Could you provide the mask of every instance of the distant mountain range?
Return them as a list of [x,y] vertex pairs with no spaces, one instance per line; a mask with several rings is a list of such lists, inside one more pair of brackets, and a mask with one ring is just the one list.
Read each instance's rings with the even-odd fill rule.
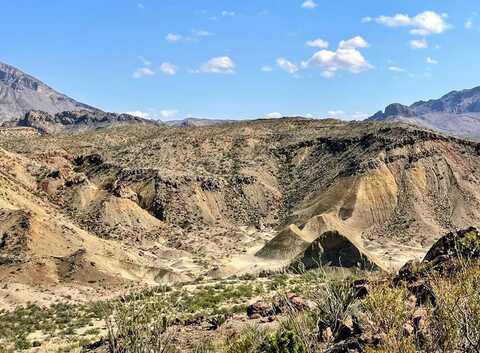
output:
[[174,120],[165,122],[165,124],[169,126],[180,127],[203,127],[222,124],[226,124],[238,122],[239,121],[233,120],[212,119],[200,118],[185,118],[187,119],[178,120]]
[[453,91],[436,100],[420,101],[408,106],[396,103],[386,107],[385,111],[378,112],[367,120],[374,121],[402,121],[416,124],[450,134],[465,137],[480,138],[480,86],[476,88],[458,91]]

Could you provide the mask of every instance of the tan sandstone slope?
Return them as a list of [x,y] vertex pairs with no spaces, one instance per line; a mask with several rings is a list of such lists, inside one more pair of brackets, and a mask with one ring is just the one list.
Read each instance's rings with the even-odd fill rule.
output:
[[[479,145],[406,125],[381,123],[349,123],[332,120],[312,120],[290,118],[190,128],[131,126],[79,134],[43,135],[7,134],[0,139],[1,153],[0,207],[4,218],[23,219],[28,225],[22,232],[32,246],[22,245],[15,248],[23,249],[16,262],[0,265],[0,272],[11,281],[21,281],[19,267],[33,266],[37,258],[48,261],[52,279],[63,283],[73,279],[87,286],[104,281],[158,283],[164,281],[193,279],[200,275],[221,276],[288,265],[300,256],[327,231],[335,231],[367,257],[384,268],[395,267],[413,257],[421,256],[437,237],[451,229],[478,224],[480,217],[479,168],[480,164]],[[13,257],[11,247],[0,249],[3,257]],[[84,270],[96,276],[93,280],[83,274]],[[31,280],[34,284],[45,277],[35,277]],[[40,250],[50,247],[51,253]]]

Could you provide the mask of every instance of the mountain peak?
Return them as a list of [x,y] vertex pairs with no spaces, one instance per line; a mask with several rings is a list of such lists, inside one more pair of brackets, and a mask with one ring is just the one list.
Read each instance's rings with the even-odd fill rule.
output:
[[63,94],[56,91],[41,81],[10,65],[0,62],[0,121],[19,119],[23,117],[28,111],[35,110],[40,110],[51,114],[55,114],[64,111],[86,110],[89,111],[100,111],[91,106],[79,102]]
[[396,103],[386,107],[385,112],[380,111],[368,119],[372,121],[397,120],[403,120],[447,133],[455,135],[480,138],[480,86],[470,89],[452,91],[437,99],[433,99],[426,101],[418,101],[409,106]]

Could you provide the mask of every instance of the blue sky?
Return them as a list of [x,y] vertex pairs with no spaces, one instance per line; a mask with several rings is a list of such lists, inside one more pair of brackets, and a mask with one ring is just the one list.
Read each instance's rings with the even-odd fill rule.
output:
[[166,120],[189,116],[219,118],[243,118],[297,114],[323,117],[333,115],[347,119],[364,117],[393,102],[408,104],[420,99],[436,98],[454,89],[470,88],[480,84],[480,15],[480,2],[469,0],[443,1],[435,0],[339,0],[335,1],[317,0],[156,0],[88,0],[76,1],[44,0],[2,0],[2,40],[0,60],[15,66],[39,78],[56,89],[81,101],[109,111],[132,112]]

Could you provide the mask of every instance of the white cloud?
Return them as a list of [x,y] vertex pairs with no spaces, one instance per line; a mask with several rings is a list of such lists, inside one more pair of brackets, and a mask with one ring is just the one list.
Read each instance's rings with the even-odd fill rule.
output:
[[176,74],[178,70],[178,67],[170,63],[166,62],[165,62],[160,65],[160,70],[163,74],[171,76]]
[[348,40],[340,41],[337,51],[325,50],[321,50],[315,53],[309,60],[302,63],[303,68],[319,67],[322,71],[322,75],[327,78],[331,78],[335,76],[338,71],[345,70],[356,74],[373,68],[373,66],[369,64],[363,55],[358,49],[368,47],[368,44],[362,37],[358,36]]
[[369,45],[362,36],[357,36],[355,37],[345,41],[342,40],[339,45],[340,50],[341,49],[348,49],[365,48],[369,47]]
[[150,114],[146,112],[138,111],[132,111],[124,113],[127,114],[137,117],[141,118],[148,119],[150,118]]
[[200,72],[207,73],[230,74],[234,74],[235,64],[231,58],[227,56],[223,56],[221,57],[215,57],[211,59],[200,67]]
[[430,57],[427,57],[426,59],[426,63],[430,65],[434,65],[439,63],[438,61]]
[[270,66],[263,66],[261,69],[261,71],[266,72],[272,72],[273,70],[274,69]]
[[138,79],[147,76],[151,76],[155,75],[155,72],[149,68],[147,67],[141,67],[143,68],[139,68],[133,72],[133,78]]
[[165,38],[166,40],[167,41],[171,43],[175,43],[183,40],[185,38],[182,35],[173,33],[168,33]]
[[465,22],[464,27],[467,29],[472,29],[473,27],[473,19],[469,19]]
[[297,65],[284,58],[278,58],[276,62],[278,67],[279,67],[283,70],[291,74],[293,74],[297,72],[299,70]]
[[396,66],[392,66],[388,67],[389,72],[390,71],[397,72],[406,72],[406,70],[400,67]]
[[[425,11],[412,17],[406,14],[399,13],[392,16],[380,16],[374,19],[377,23],[390,27],[411,27],[410,33],[413,35],[418,35],[425,36],[433,34],[440,34],[451,28],[451,25],[447,23],[446,19],[449,15],[445,14],[439,14],[433,11]],[[371,20],[366,22],[371,22]]]
[[377,23],[385,25],[389,27],[394,27],[407,26],[411,24],[412,19],[408,15],[402,14],[397,14],[393,16],[381,16],[374,19]]
[[373,21],[374,19],[372,17],[366,16],[368,17],[363,17],[361,20],[362,23],[369,23]]
[[208,31],[204,30],[194,30],[192,31],[195,36],[200,37],[206,37],[214,35],[214,34]]
[[273,113],[269,113],[265,115],[266,118],[275,119],[282,118],[283,116],[284,115],[278,112],[271,112]]
[[372,115],[368,113],[358,112],[356,112],[350,116],[354,120],[362,120],[366,119]]
[[331,110],[333,111],[329,111],[326,113],[330,116],[344,116],[346,113],[342,110]]
[[159,115],[161,118],[168,119],[175,117],[178,113],[178,110],[174,109],[164,109],[159,111]]
[[415,49],[423,49],[428,47],[428,42],[425,40],[427,39],[422,39],[418,40],[411,40],[409,43],[410,48]]
[[307,0],[302,3],[301,7],[307,9],[313,9],[317,7],[318,5],[315,1],[311,0]]
[[328,42],[322,39],[318,38],[319,39],[311,40],[306,42],[306,45],[310,47],[321,48],[323,49],[328,48],[329,44]]
[[235,12],[231,11],[222,11],[221,15],[225,17],[231,17],[235,16]]

